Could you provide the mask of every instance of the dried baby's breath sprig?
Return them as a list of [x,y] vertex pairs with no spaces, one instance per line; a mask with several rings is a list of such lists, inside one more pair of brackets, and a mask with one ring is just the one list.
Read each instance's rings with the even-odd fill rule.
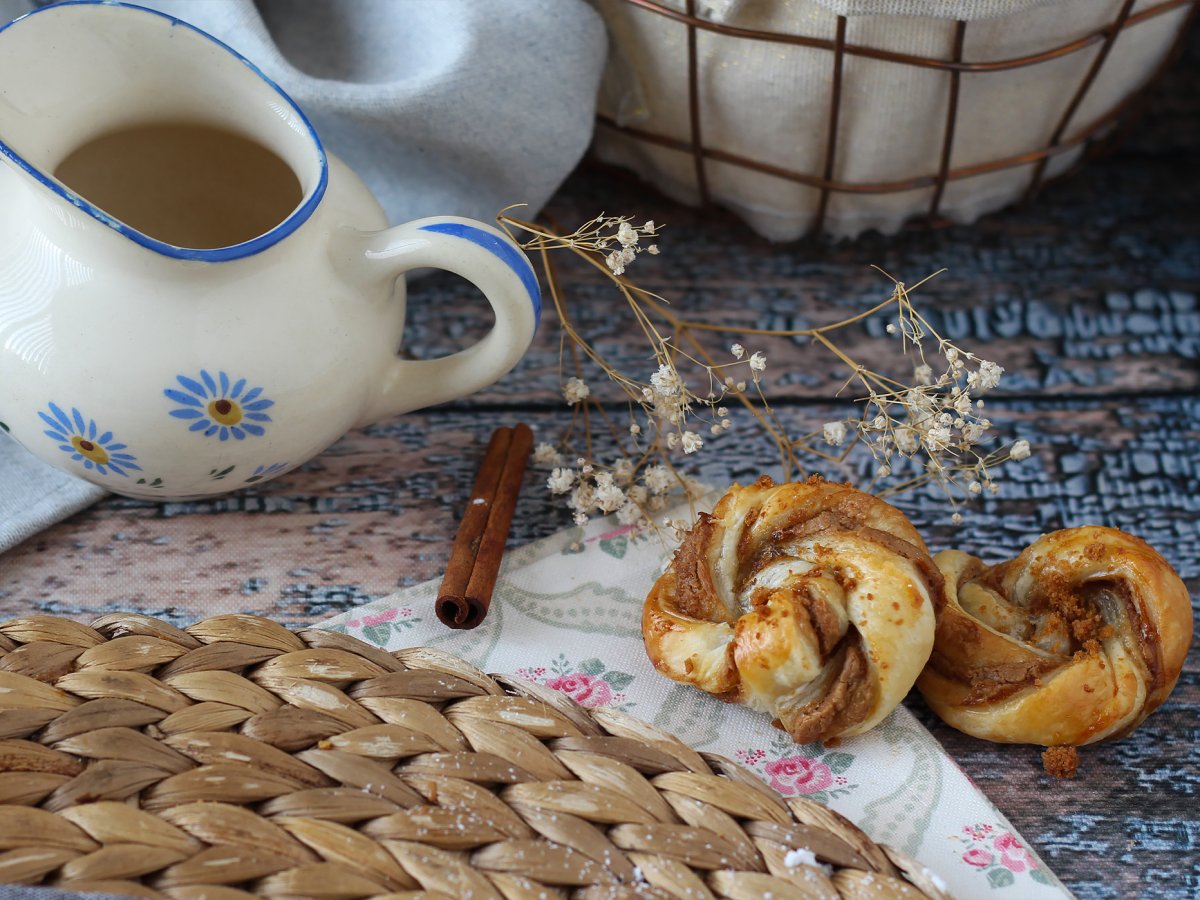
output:
[[[547,289],[560,321],[560,369],[564,375],[562,395],[573,416],[557,444],[539,444],[533,460],[550,470],[546,489],[564,498],[577,524],[586,524],[591,515],[615,514],[620,524],[676,531],[676,523],[658,516],[672,497],[698,498],[700,487],[677,467],[734,426],[728,406],[741,405],[775,445],[785,481],[801,474],[797,453],[809,453],[841,464],[858,445],[866,446],[877,466],[869,489],[884,497],[931,483],[941,489],[959,523],[961,499],[998,491],[995,468],[1030,455],[1029,443],[1021,440],[999,451],[983,452],[992,424],[983,414],[980,396],[998,385],[1004,369],[945,340],[913,306],[909,294],[928,279],[910,288],[893,278],[891,296],[863,312],[819,328],[787,330],[745,329],[737,332],[745,337],[805,337],[834,356],[849,372],[839,396],[853,386],[859,388],[858,414],[824,424],[798,439],[790,436],[763,391],[768,358],[734,341],[720,361],[698,336],[734,330],[676,315],[665,299],[631,284],[624,273],[642,252],[657,254],[657,244],[642,245],[661,230],[652,220],[637,226],[629,217],[598,216],[568,235],[512,217],[504,212],[497,219],[509,233],[520,232],[523,248],[541,258]],[[549,253],[553,250],[567,250],[609,278],[623,298],[631,321],[647,339],[652,364],[644,374],[622,372],[576,329]],[[913,364],[911,378],[896,380],[860,364],[833,341],[834,333],[873,315],[889,315],[886,333],[900,338]],[[584,377],[592,365],[623,394],[629,418],[619,425]],[[612,464],[597,459],[593,449],[595,428],[606,428],[618,451]]]
[[[899,382],[858,365],[842,355],[853,371],[846,385],[857,383],[866,395],[860,397],[861,415],[830,423],[797,441],[798,448],[812,450],[814,438],[832,447],[847,445],[841,459],[857,442],[865,445],[878,465],[869,489],[884,498],[929,483],[939,487],[953,510],[952,521],[960,524],[959,498],[998,493],[994,470],[1004,462],[1026,459],[1031,451],[1026,440],[998,450],[982,451],[982,445],[991,442],[992,421],[980,413],[985,406],[981,396],[999,385],[1005,369],[996,363],[979,358],[940,335],[914,307],[904,284],[893,279],[893,292],[886,305],[894,319],[885,329],[889,335],[899,335],[909,356],[916,361],[910,383]],[[909,476],[896,483],[884,484],[885,479],[904,471]]]

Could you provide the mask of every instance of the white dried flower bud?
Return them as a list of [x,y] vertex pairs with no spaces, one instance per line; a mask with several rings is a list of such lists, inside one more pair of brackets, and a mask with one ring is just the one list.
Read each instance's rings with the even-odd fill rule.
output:
[[998,385],[1005,370],[995,362],[985,361],[981,361],[975,382],[975,386],[980,392],[984,392],[993,389]]
[[643,477],[643,481],[647,489],[653,494],[661,494],[668,490],[671,484],[672,480],[670,473],[663,465],[655,465],[647,468],[644,473]]
[[659,255],[660,252],[658,246],[655,244],[650,244],[645,250],[651,255]]
[[1012,446],[1010,450],[1010,456],[1013,460],[1020,461],[1028,458],[1031,453],[1031,448],[1028,440],[1018,440]]
[[576,512],[573,518],[574,522],[577,526],[586,526],[589,520],[587,514],[581,511],[580,512]]
[[657,227],[653,219],[646,221],[642,228],[643,232],[648,235],[652,235],[656,233]]
[[638,242],[639,238],[638,232],[627,222],[622,222],[619,227],[617,233],[617,239],[623,247],[628,248],[635,246]]
[[563,395],[568,405],[573,406],[585,400],[590,394],[590,389],[586,383],[577,377],[571,377],[565,384],[563,390]]
[[951,520],[953,524],[957,525],[961,525],[963,522],[963,516],[957,512],[952,515]]
[[619,524],[624,525],[636,525],[638,524],[642,514],[639,506],[633,502],[626,502],[617,512],[616,517]]
[[885,329],[888,334],[895,334],[897,331],[897,326],[893,323],[889,323]]
[[679,434],[676,432],[670,432],[667,436],[667,444],[669,449],[674,449],[679,443]]
[[926,446],[930,452],[938,452],[944,450],[949,446],[951,439],[950,427],[941,425],[925,430],[924,441]]
[[594,494],[594,502],[603,513],[611,513],[623,506],[626,500],[624,492],[618,487],[611,483],[611,475],[609,483],[600,487]]
[[914,382],[918,385],[930,385],[933,380],[932,368],[928,364],[922,363],[914,368]]
[[985,428],[981,425],[977,423],[969,423],[962,427],[962,434],[964,441],[968,444],[977,444],[984,434]]
[[614,250],[605,257],[605,262],[614,275],[621,276],[625,271],[625,262],[623,252]]
[[636,423],[631,423],[629,427],[629,434],[636,436],[641,433],[641,427]]
[[847,432],[847,425],[843,422],[830,422],[823,425],[823,437],[826,443],[835,446],[840,446],[845,440]]
[[689,529],[689,524],[685,521],[681,519],[675,519],[663,518],[663,525],[668,528],[673,532],[676,539],[682,539]]
[[661,364],[658,369],[650,378],[651,383],[658,394],[668,397],[679,395],[682,387],[680,378],[677,371],[671,366],[666,364]]
[[736,383],[735,388],[736,392],[740,393],[746,390],[746,381],[740,381]]
[[891,475],[891,468],[887,465],[882,465],[877,470],[877,475],[882,478],[883,477],[887,477]]
[[634,485],[626,491],[627,498],[632,502],[639,504],[644,504],[649,496],[646,487],[642,485]]
[[721,421],[721,426],[722,430],[727,430],[731,428],[733,423],[730,419],[726,418]]
[[744,347],[738,343],[734,343],[730,349],[731,354],[737,359],[742,359],[745,353]]
[[542,442],[537,445],[533,454],[533,460],[535,464],[543,466],[552,466],[560,464],[562,460],[561,454],[555,447],[548,443]]
[[766,362],[765,355],[760,352],[756,352],[749,358],[749,367],[754,372],[760,373],[766,369]]
[[568,500],[568,504],[573,510],[586,512],[592,509],[595,505],[593,487],[589,484],[581,482],[572,492]]
[[551,493],[556,495],[566,493],[571,490],[575,482],[575,474],[573,470],[569,468],[555,468],[547,480],[547,486]]
[[719,418],[724,418],[728,416],[728,412],[727,408],[723,407],[717,407],[716,413]]
[[919,438],[916,432],[911,428],[906,425],[896,429],[894,433],[894,437],[897,448],[904,454],[910,455],[918,449],[919,445]]
[[717,423],[713,423],[709,428],[710,434],[714,436],[720,434],[721,430],[721,426]]
[[968,491],[972,494],[977,495],[981,493],[982,489],[982,485],[977,481],[971,481],[968,486]]
[[879,430],[883,429],[887,423],[887,419],[883,414],[879,414],[873,419],[871,424],[874,429]]
[[632,479],[634,471],[633,463],[628,459],[623,458],[617,461],[613,470],[613,476],[617,484],[628,485]]
[[685,453],[690,454],[697,452],[703,447],[703,441],[699,434],[691,431],[685,431],[682,436],[682,446]]

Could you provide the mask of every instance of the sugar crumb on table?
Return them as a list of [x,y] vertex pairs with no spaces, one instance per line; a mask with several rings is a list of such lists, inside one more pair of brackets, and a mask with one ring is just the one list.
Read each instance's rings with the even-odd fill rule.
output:
[[1079,761],[1078,749],[1073,746],[1056,746],[1047,748],[1042,755],[1043,766],[1046,772],[1056,778],[1063,779],[1073,779],[1077,772]]

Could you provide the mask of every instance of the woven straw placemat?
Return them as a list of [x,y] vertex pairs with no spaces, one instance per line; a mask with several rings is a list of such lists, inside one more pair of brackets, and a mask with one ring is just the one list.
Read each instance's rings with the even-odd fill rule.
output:
[[455,657],[424,647],[388,653],[344,634],[314,628],[295,633],[260,617],[218,616],[184,629],[141,615],[111,614],[87,626],[62,618],[31,616],[0,623],[0,882],[55,885],[72,890],[173,898],[302,897],[496,897],[946,898],[937,877],[912,859],[874,842],[844,817],[810,800],[780,797],[751,772],[723,757],[695,752],[669,734],[614,709],[583,709],[557,691],[507,676],[489,676]]

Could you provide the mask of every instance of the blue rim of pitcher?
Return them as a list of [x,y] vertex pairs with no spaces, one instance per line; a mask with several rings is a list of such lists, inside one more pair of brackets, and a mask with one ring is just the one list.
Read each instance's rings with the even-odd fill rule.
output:
[[165,19],[173,25],[181,26],[214,43],[244,65],[282,98],[297,116],[298,120],[306,129],[316,148],[319,166],[318,182],[301,204],[281,222],[268,231],[247,241],[224,247],[203,249],[182,247],[157,240],[109,215],[55,179],[48,177],[30,164],[0,137],[0,152],[36,180],[83,212],[138,244],[163,255],[179,259],[213,262],[231,261],[254,255],[271,247],[292,233],[308,220],[323,198],[328,183],[328,160],[323,144],[307,116],[285,91],[251,61],[224,42],[194,25],[160,11],[117,0],[61,0],[55,3],[35,9],[0,26],[0,34],[24,19],[68,6],[105,6],[132,10]]

